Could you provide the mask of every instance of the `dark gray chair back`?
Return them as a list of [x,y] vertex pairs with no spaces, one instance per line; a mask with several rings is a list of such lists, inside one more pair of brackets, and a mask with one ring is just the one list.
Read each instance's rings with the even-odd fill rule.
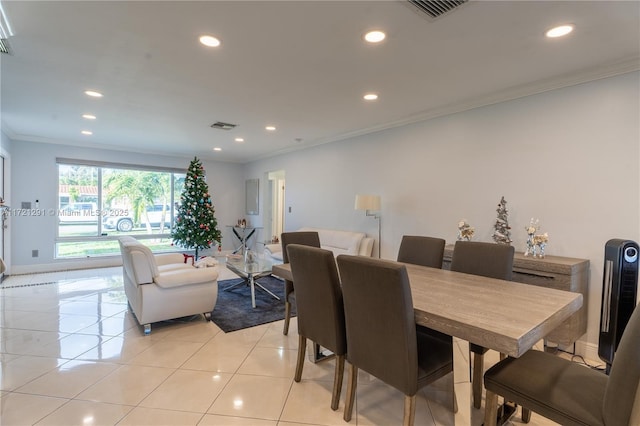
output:
[[[286,232],[281,234],[281,242],[283,258],[283,263],[289,263],[287,248],[288,244],[298,244],[320,248],[320,242],[318,233],[314,231],[302,231],[298,232]],[[284,296],[285,298],[285,315],[283,329],[283,334],[287,336],[289,328],[290,320],[292,313],[292,296],[294,293],[294,286],[293,281],[285,280]]]
[[451,270],[476,275],[506,280],[511,280],[513,267],[514,247],[509,245],[493,243],[469,241],[457,241],[454,248],[451,265]]
[[418,367],[416,329],[411,292],[406,267],[398,263],[365,257],[340,255],[337,259],[342,281],[348,349],[347,360],[399,390],[406,395],[415,395],[417,389]]
[[443,258],[446,241],[443,239],[424,236],[410,236],[406,235],[402,238],[397,258],[397,262],[409,263],[429,267],[438,268],[442,267]]
[[603,414],[605,425],[630,425],[634,402],[637,398],[636,394],[640,381],[640,310],[636,307],[625,329],[614,358],[604,396]]
[[288,244],[296,244],[310,246],[320,248],[320,243],[319,236],[317,232],[299,231],[301,232],[286,232],[281,234],[281,241],[283,257],[283,263],[289,263],[287,248]]
[[289,244],[287,249],[295,286],[298,328],[299,334],[330,350],[337,355],[342,355],[346,353],[346,339],[343,300],[335,259],[331,251],[318,248],[295,244]]

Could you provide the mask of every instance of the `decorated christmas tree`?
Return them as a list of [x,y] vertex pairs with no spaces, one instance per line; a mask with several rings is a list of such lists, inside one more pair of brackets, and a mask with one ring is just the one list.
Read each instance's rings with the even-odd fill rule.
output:
[[172,232],[173,241],[178,246],[188,249],[195,249],[195,257],[197,261],[199,250],[210,248],[213,244],[221,242],[221,234],[217,226],[217,221],[214,215],[215,211],[212,204],[207,184],[205,180],[205,172],[199,159],[195,157],[191,162],[185,178],[184,188],[180,199],[174,228]]
[[510,227],[508,223],[508,211],[506,207],[506,201],[503,196],[496,210],[498,214],[494,225],[494,229],[493,238],[496,243],[503,244],[509,244],[512,242],[511,238],[511,234]]

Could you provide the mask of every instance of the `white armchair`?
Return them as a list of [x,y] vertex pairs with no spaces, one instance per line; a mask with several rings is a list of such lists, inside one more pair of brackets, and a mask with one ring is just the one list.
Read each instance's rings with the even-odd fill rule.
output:
[[131,237],[126,236],[119,239],[123,265],[123,277],[125,292],[130,306],[139,323],[144,326],[145,335],[151,333],[151,323],[192,315],[203,314],[208,321],[216,303],[218,287],[217,281],[218,267],[196,268],[189,264],[185,264],[183,255],[178,253],[154,255],[148,247]]

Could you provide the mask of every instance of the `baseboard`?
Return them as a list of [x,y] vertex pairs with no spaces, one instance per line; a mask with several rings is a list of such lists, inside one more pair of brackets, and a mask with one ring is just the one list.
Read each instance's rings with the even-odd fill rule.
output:
[[598,346],[599,345],[582,341],[578,341],[576,344],[576,352],[584,357],[587,362],[591,365],[605,364],[600,358],[598,354]]
[[115,257],[105,257],[84,259],[76,260],[62,261],[46,264],[24,265],[12,265],[11,268],[10,275],[18,275],[73,270],[108,267],[121,266],[122,264],[122,260],[120,256]]

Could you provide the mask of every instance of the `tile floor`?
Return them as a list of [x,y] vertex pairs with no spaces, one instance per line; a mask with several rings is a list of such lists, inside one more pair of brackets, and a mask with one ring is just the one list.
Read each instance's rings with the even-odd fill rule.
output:
[[[0,425],[290,425],[343,425],[345,382],[339,410],[335,412],[329,408],[333,375],[333,362],[306,363],[301,383],[293,382],[297,345],[296,321],[292,321],[289,336],[282,336],[282,321],[226,334],[202,317],[153,325],[151,336],[146,336],[128,309],[122,285],[121,267],[7,277],[0,287]],[[361,372],[352,425],[398,425],[402,419],[402,394]],[[471,409],[470,419],[453,414],[450,408],[452,374],[419,393],[415,425],[481,425],[483,411]],[[533,413],[531,426],[554,424]],[[235,278],[222,266],[220,279]],[[456,384],[456,393],[469,386]],[[465,357],[460,349],[455,356]]]

